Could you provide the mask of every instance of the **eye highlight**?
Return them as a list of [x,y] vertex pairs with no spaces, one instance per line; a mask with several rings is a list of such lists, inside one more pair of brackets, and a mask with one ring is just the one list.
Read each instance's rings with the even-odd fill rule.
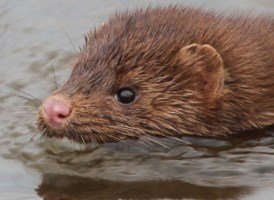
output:
[[118,90],[116,94],[116,96],[117,100],[123,104],[128,104],[132,102],[136,99],[136,94],[133,89],[129,88],[122,88]]

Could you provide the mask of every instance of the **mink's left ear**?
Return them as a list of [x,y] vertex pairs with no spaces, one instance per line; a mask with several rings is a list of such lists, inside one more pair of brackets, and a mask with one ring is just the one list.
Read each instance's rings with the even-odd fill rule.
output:
[[[178,53],[176,54],[175,58],[179,60],[179,65],[189,65],[183,67],[190,67],[193,71],[196,75],[200,77],[198,81],[203,83],[203,87],[202,89],[205,94],[212,97],[217,97],[222,92],[224,85],[224,67],[222,59],[220,55],[216,50],[216,49],[211,46],[206,44],[204,45],[195,44],[191,44],[180,49]],[[189,62],[185,62],[191,60],[191,65]]]

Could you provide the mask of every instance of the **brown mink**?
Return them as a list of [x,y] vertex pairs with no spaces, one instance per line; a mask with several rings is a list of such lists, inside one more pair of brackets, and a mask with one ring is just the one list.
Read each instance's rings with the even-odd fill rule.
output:
[[145,135],[162,136],[178,136],[187,134],[191,135],[212,136],[225,135],[274,124],[274,38],[273,27],[274,19],[270,17],[261,17],[229,16],[187,7],[171,6],[165,7],[150,8],[117,14],[96,30],[89,33],[85,40],[85,44],[73,66],[71,76],[63,86],[48,97],[38,111],[37,120],[38,129],[44,136],[65,138],[84,143],[94,141],[104,142],[119,141],[128,138],[139,138]]

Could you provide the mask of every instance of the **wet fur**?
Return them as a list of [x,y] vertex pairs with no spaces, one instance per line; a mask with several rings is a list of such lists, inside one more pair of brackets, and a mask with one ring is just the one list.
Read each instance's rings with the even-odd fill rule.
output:
[[[40,107],[37,117],[38,130],[49,137],[66,137],[73,140],[86,143],[95,140],[102,142],[117,141],[130,137],[137,138],[147,135],[168,136],[176,136],[185,134],[194,135],[208,135],[213,136],[230,134],[274,124],[274,109],[273,105],[274,89],[274,51],[273,18],[268,17],[254,18],[242,16],[227,16],[197,9],[170,6],[166,8],[151,8],[117,14],[97,30],[90,32],[86,38],[86,43],[80,52],[77,60],[73,65],[71,76],[61,89],[53,93],[49,98],[60,99],[68,104],[72,109],[72,113],[59,130],[54,129],[44,121],[44,108]],[[207,59],[199,57],[195,61],[194,56],[178,57],[178,53],[182,48],[191,44],[210,45],[217,51],[221,58],[224,66],[223,85],[218,95],[212,95],[204,90],[203,74],[192,66],[201,59]],[[123,87],[132,87],[138,94],[136,101],[128,105],[124,105],[118,102],[115,97],[117,90]]]

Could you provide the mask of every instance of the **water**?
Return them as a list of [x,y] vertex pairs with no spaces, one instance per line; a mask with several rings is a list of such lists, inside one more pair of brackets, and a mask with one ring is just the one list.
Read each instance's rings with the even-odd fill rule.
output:
[[[70,72],[70,66],[78,49],[83,43],[83,36],[90,30],[107,20],[109,16],[119,10],[150,5],[177,3],[229,12],[252,11],[253,14],[273,12],[274,2],[270,0],[235,0],[231,1],[223,0],[189,0],[151,1],[141,0],[137,2],[132,0],[92,0],[73,1],[51,0],[46,1],[38,0],[13,0],[5,1],[1,0],[0,5],[0,27],[2,31],[0,35],[0,81],[8,85],[0,84],[0,199],[19,199],[23,200],[36,199],[117,199],[173,198],[196,199],[272,199],[274,192],[274,159],[273,150],[274,144],[273,127],[229,137],[215,138],[184,137],[179,140],[175,138],[165,139],[151,138],[157,141],[150,144],[143,141],[126,141],[104,145],[92,144],[88,146],[75,145],[68,141],[61,143],[48,139],[41,139],[34,126],[36,109],[42,100],[56,88],[55,79],[61,84],[65,81]],[[21,92],[13,88],[17,88],[27,93]],[[39,100],[35,99],[27,94],[34,96]]]

